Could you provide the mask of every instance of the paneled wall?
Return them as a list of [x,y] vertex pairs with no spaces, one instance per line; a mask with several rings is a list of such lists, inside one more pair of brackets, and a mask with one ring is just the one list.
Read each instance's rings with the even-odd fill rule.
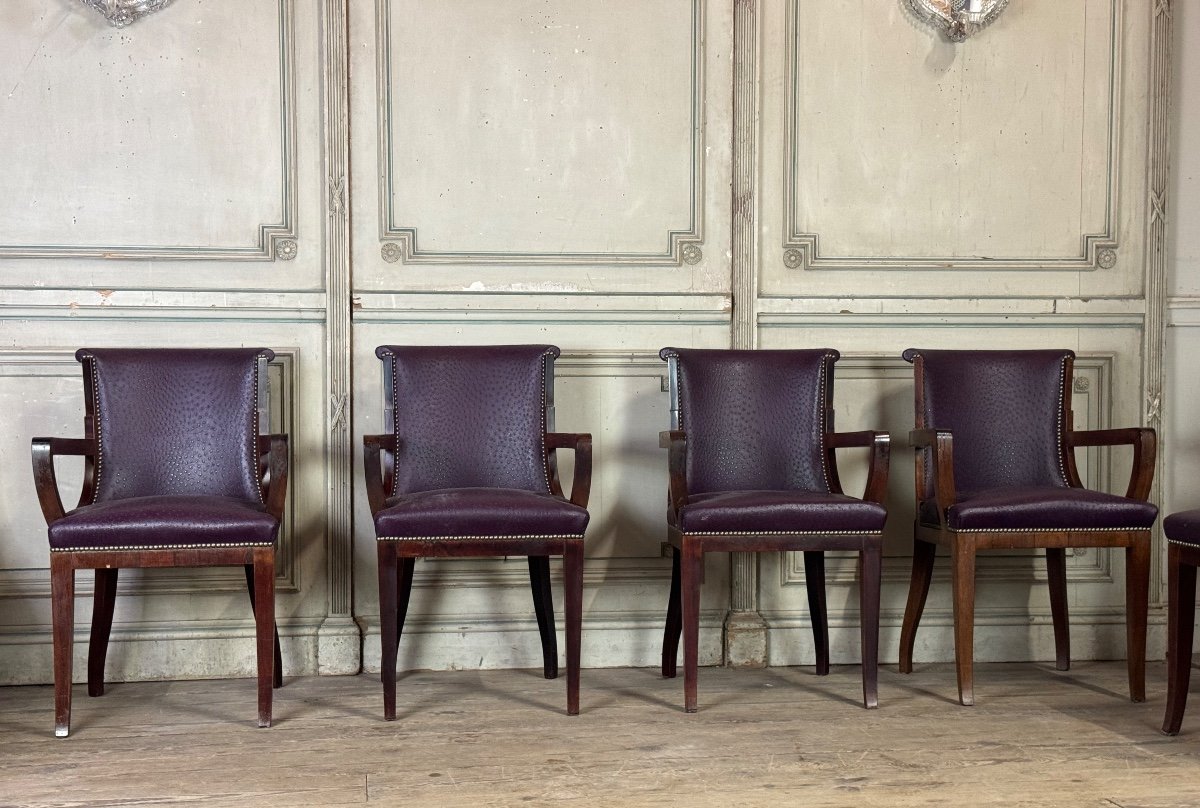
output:
[[[361,478],[359,436],[381,429],[379,344],[557,343],[564,351],[557,368],[557,427],[595,435],[595,467],[585,581],[584,665],[653,665],[658,656],[670,566],[662,554],[666,459],[656,440],[669,415],[660,347],[838,347],[836,402],[839,429],[889,428],[894,433],[882,657],[893,660],[910,568],[912,371],[898,356],[906,346],[1070,347],[1080,354],[1073,386],[1078,425],[1159,425],[1165,288],[1166,85],[1170,3],[1133,0],[1013,3],[992,27],[954,45],[908,16],[901,0],[622,0],[601,4],[578,0],[272,0],[238,4],[182,0],[119,31],[75,0],[12,0],[0,10],[0,452],[0,682],[50,680],[47,549],[25,454],[32,435],[80,435],[83,391],[72,354],[81,345],[269,345],[279,354],[272,368],[273,418],[292,435],[293,463],[278,603],[288,673],[346,673],[379,666],[374,540]],[[112,678],[172,678],[250,672],[252,626],[240,573],[149,571],[123,576],[109,664]],[[420,561],[400,659],[403,667],[537,666],[539,648],[522,559]],[[702,608],[702,661],[789,664],[812,660],[803,567],[795,557],[710,558]],[[978,658],[1045,659],[1053,653],[1043,565],[1035,556],[1013,552],[979,562]],[[1076,657],[1116,657],[1124,652],[1121,556],[1089,549],[1068,560]],[[853,561],[836,557],[829,572],[835,662],[858,659]],[[917,648],[921,660],[951,659],[947,571],[939,569]],[[1128,457],[1095,451],[1080,461],[1091,484],[1122,490]],[[1195,267],[1179,258],[1170,322],[1185,326]],[[863,458],[849,454],[846,484],[862,485]],[[731,605],[745,642],[722,642]],[[1162,466],[1177,466],[1169,431]],[[1200,113],[1185,112],[1194,145]],[[1159,611],[1150,653],[1161,654]]]

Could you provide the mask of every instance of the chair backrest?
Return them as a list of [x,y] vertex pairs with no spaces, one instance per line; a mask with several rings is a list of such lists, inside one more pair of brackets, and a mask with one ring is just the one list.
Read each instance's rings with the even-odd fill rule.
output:
[[93,503],[145,496],[182,495],[220,496],[262,503],[256,436],[267,429],[267,414],[265,365],[275,354],[263,348],[229,349],[80,349],[75,356],[83,365],[86,406],[85,433],[99,442]]
[[522,345],[514,346],[379,346],[375,352],[384,364],[384,421],[393,432],[396,446],[390,495],[451,488],[508,488],[550,493],[544,433],[552,428],[553,362],[560,350],[552,345]]
[[[952,431],[955,486],[960,495],[995,488],[1038,486],[1067,487],[1069,462],[1064,438],[1069,427],[1070,391],[1074,352],[1067,350],[972,351],[907,349],[902,356],[915,365],[916,426]],[[931,485],[931,462],[925,462],[926,486]]]
[[823,435],[832,429],[833,366],[840,354],[832,349],[792,350],[728,350],[664,348],[659,355],[669,363],[672,389],[672,426],[687,433],[687,476],[689,493],[746,490],[786,490],[831,491]]

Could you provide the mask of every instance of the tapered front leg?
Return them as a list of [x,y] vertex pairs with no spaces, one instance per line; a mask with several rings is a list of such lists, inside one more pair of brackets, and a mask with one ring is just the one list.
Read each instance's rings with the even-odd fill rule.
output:
[[863,548],[860,555],[860,616],[861,648],[864,704],[867,709],[878,707],[878,660],[882,551],[881,543]]
[[973,632],[974,610],[975,549],[971,538],[957,535],[952,548],[952,580],[956,669],[960,702],[964,706],[973,706]]
[[558,674],[558,656],[549,560],[549,556],[528,556],[530,580],[543,655],[544,677],[553,680]]
[[398,646],[397,615],[397,559],[395,548],[388,542],[379,541],[377,546],[381,650],[381,679],[384,695],[384,720],[396,720],[396,662]]
[[684,666],[685,712],[692,713],[697,711],[698,644],[700,603],[700,585],[702,577],[703,555],[699,542],[685,537],[683,541],[681,569],[682,628],[684,652]]
[[1182,549],[1179,544],[1168,543],[1168,648],[1167,655],[1168,677],[1166,706],[1162,730],[1165,734],[1174,735],[1180,731],[1187,700],[1190,681],[1195,622],[1197,566],[1182,561]]
[[1056,652],[1056,669],[1062,671],[1070,670],[1069,614],[1068,609],[1066,575],[1066,552],[1064,548],[1046,548],[1048,582]]
[[575,715],[579,713],[579,700],[583,583],[584,548],[582,540],[567,540],[564,550],[564,609],[566,644],[568,715]]
[[74,605],[75,571],[68,556],[51,552],[50,557],[52,599],[52,635],[55,701],[55,736],[67,737],[70,733],[72,673],[74,629]]
[[270,727],[272,722],[272,709],[273,689],[276,676],[276,655],[275,604],[274,547],[255,548],[253,555],[254,593],[254,613],[255,617],[258,673],[258,727]]
[[1148,537],[1143,541],[1137,542],[1126,549],[1127,650],[1127,658],[1130,694],[1133,702],[1145,702],[1145,669],[1150,567],[1150,547]]

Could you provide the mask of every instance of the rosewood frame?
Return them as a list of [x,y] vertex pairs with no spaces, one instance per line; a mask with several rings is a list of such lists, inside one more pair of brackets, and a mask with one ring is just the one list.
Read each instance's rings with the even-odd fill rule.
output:
[[[679,427],[677,358],[668,357],[673,429],[660,432],[660,447],[668,450],[669,483],[667,540],[672,548],[672,576],[662,653],[662,676],[675,679],[680,634],[684,645],[684,710],[689,713],[697,712],[700,589],[704,576],[704,553],[713,552],[803,551],[808,599],[813,625],[817,675],[828,675],[830,663],[824,556],[826,550],[857,551],[860,586],[860,608],[864,707],[878,707],[878,652],[882,551],[882,534],[803,533],[788,535],[751,533],[723,534],[685,533],[678,528],[680,510],[688,503],[687,460],[687,434]],[[824,460],[831,493],[843,494],[836,466],[837,448],[870,448],[869,471],[862,500],[883,504],[886,497],[890,450],[890,434],[876,431],[836,432],[824,431]],[[824,372],[831,381],[825,385],[825,425],[833,426],[832,387],[832,358],[827,357]]]
[[[103,696],[105,662],[113,618],[119,568],[243,566],[256,627],[258,727],[270,727],[272,720],[272,688],[282,686],[281,652],[274,614],[275,550],[274,545],[137,550],[106,550],[50,551],[56,737],[68,737],[70,730],[73,665],[75,572],[78,568],[96,570],[87,669],[88,696]],[[65,515],[54,464],[54,458],[68,456],[84,457],[83,486],[77,508],[91,503],[94,498],[98,449],[96,434],[95,391],[86,364],[83,375],[85,388],[85,439],[34,438],[31,445],[33,476],[42,512],[48,526]],[[288,477],[288,436],[280,434],[257,435],[258,464],[265,510],[281,522]],[[267,429],[265,357],[259,357],[259,431]]]
[[[914,549],[912,575],[900,639],[899,671],[912,673],[915,637],[931,583],[936,545],[948,546],[951,557],[955,661],[960,704],[973,705],[973,636],[976,551],[990,549],[1045,549],[1058,670],[1069,670],[1070,661],[1065,549],[1071,547],[1125,547],[1126,555],[1127,650],[1131,700],[1138,703],[1145,700],[1145,663],[1150,561],[1151,529],[1097,530],[1092,529],[957,531],[947,523],[947,510],[957,502],[953,460],[953,435],[924,422],[924,357],[914,356],[916,428],[909,435],[916,454],[915,466],[918,515],[914,523]],[[1153,429],[1137,428],[1077,431],[1072,429],[1071,385],[1063,384],[1060,405],[1063,421],[1062,461],[1070,487],[1082,488],[1073,450],[1077,447],[1131,445],[1134,451],[1130,480],[1125,497],[1142,500],[1148,499],[1154,471],[1157,438]],[[919,513],[921,501],[935,502],[939,519],[936,525],[922,523]],[[1070,380],[1074,363],[1070,356],[1065,357],[1064,377]],[[931,466],[926,475],[926,455]]]

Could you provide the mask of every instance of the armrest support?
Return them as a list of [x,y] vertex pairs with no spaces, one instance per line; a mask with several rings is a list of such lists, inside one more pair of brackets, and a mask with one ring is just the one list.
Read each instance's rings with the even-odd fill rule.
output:
[[1067,433],[1067,444],[1072,449],[1079,447],[1098,447],[1120,445],[1132,445],[1134,453],[1130,480],[1125,497],[1146,501],[1149,496],[1155,468],[1157,439],[1155,430],[1148,428],[1114,429],[1071,431]]
[[54,458],[60,456],[82,456],[89,459],[85,468],[84,484],[80,499],[80,505],[91,502],[94,482],[92,465],[97,454],[97,443],[92,439],[39,438],[32,439],[31,454],[34,481],[43,515],[48,525],[61,518],[65,515],[54,467]]
[[668,506],[669,510],[669,521],[673,524],[678,524],[677,518],[679,510],[688,503],[688,486],[686,474],[686,464],[687,442],[686,432],[682,430],[667,430],[659,433],[659,446],[668,450],[669,484]]
[[287,434],[270,434],[258,436],[259,463],[264,503],[267,511],[278,519],[282,519],[288,479],[289,441]]
[[395,437],[393,434],[363,435],[365,478],[366,487],[370,509],[373,515],[382,509],[387,496],[386,492],[391,488],[391,470],[389,462],[386,474],[381,462],[381,452],[394,456],[395,446]]
[[552,473],[551,484],[557,494],[562,496],[561,485],[558,478],[555,451],[559,449],[571,449],[574,454],[574,462],[570,501],[577,506],[586,508],[589,501],[592,472],[592,436],[587,433],[545,433],[545,444]]
[[[917,455],[916,472],[916,490],[920,500],[933,500],[937,508],[939,523],[944,529],[947,509],[956,502],[957,497],[954,479],[953,454],[953,440],[951,431],[923,428],[910,431],[910,441],[914,449],[922,452]],[[927,450],[932,465],[930,472],[933,482],[933,488],[931,492],[926,482],[924,454],[923,450]]]
[[890,462],[890,434],[886,432],[868,431],[825,433],[824,440],[826,449],[829,453],[829,462],[832,469],[837,470],[833,451],[839,448],[870,448],[869,469],[863,496],[864,500],[882,504],[886,496]]

